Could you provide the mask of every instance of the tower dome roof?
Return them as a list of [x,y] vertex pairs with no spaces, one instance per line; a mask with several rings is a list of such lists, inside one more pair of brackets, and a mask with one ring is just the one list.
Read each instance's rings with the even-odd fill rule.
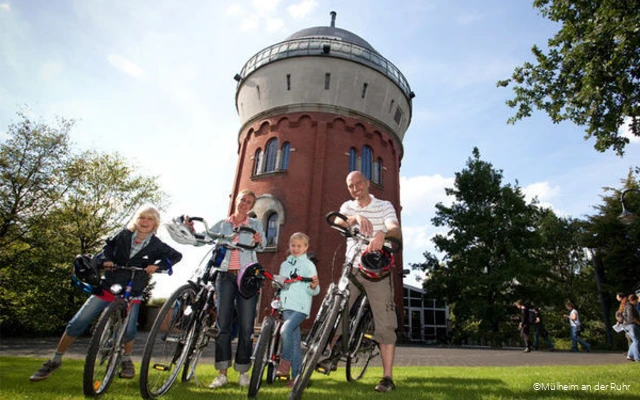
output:
[[327,39],[339,40],[358,45],[359,46],[371,51],[379,54],[368,42],[359,36],[351,32],[344,29],[333,27],[335,26],[318,26],[316,27],[306,28],[295,33],[286,38],[285,41],[308,38]]

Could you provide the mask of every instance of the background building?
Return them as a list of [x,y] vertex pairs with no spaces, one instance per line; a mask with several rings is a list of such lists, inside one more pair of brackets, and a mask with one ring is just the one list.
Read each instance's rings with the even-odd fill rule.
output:
[[[345,183],[346,174],[359,169],[372,181],[371,192],[374,196],[391,201],[400,215],[399,172],[403,153],[402,140],[411,121],[413,93],[401,71],[376,51],[369,43],[349,31],[335,27],[335,13],[331,12],[331,26],[313,27],[296,32],[284,41],[265,48],[252,57],[235,77],[237,82],[236,105],[241,122],[238,138],[238,160],[232,193],[232,199],[243,189],[253,190],[258,196],[254,212],[265,226],[267,237],[266,251],[259,256],[260,262],[269,270],[276,272],[288,253],[288,240],[292,233],[302,231],[310,236],[310,251],[317,254],[319,278],[324,289],[339,276],[344,259],[345,239],[326,224],[325,214],[336,209],[350,197]],[[402,255],[396,257],[395,289],[397,303],[402,310]],[[266,308],[270,293],[267,289],[259,309]],[[314,313],[321,302],[314,301]]]

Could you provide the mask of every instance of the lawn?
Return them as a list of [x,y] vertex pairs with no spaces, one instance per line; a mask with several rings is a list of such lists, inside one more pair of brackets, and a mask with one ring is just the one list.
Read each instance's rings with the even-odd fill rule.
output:
[[[361,382],[347,383],[342,367],[328,377],[318,374],[313,375],[312,385],[305,391],[304,400],[382,398],[392,400],[430,399],[473,400],[496,399],[640,399],[640,362],[616,365],[580,366],[510,367],[395,367],[394,372],[397,390],[387,394],[375,393],[373,389],[381,374],[381,368],[372,368]],[[48,379],[40,382],[31,382],[27,379],[45,360],[25,357],[0,357],[0,399],[12,400],[17,399],[82,399],[82,360],[65,359],[63,366]],[[231,384],[221,389],[212,390],[205,386],[216,376],[212,365],[204,365],[199,368],[199,380],[204,386],[197,386],[193,383],[176,383],[163,399],[218,400],[246,398],[246,390],[237,387],[237,375],[230,375]],[[137,376],[132,380],[115,379],[107,394],[100,399],[140,399]],[[286,399],[289,390],[282,382],[271,385],[263,384],[258,399]]]

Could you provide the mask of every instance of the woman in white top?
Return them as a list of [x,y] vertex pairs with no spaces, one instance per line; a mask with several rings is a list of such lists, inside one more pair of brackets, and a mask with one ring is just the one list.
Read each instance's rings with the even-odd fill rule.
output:
[[578,312],[575,308],[575,305],[571,301],[567,301],[565,306],[570,312],[569,314],[565,314],[564,317],[569,319],[571,331],[571,337],[572,343],[571,352],[577,352],[578,348],[577,344],[580,343],[583,348],[589,353],[591,346],[587,342],[580,338],[581,324],[579,319]]

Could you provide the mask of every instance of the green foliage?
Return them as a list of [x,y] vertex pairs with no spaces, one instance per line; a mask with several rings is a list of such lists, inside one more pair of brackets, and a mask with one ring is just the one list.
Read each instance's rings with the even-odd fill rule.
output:
[[0,333],[5,334],[58,334],[86,298],[84,293],[71,288],[70,282],[72,261],[77,254],[99,252],[106,237],[124,226],[137,207],[144,203],[153,203],[161,207],[164,195],[159,189],[157,178],[137,175],[134,167],[116,154],[102,154],[94,151],[75,153],[69,142],[69,134],[75,122],[61,119],[56,127],[33,121],[23,113],[18,113],[22,120],[9,126],[8,139],[0,146]]
[[626,117],[631,118],[631,133],[640,137],[640,29],[640,2],[633,0],[606,0],[588,1],[556,0],[535,0],[532,5],[541,10],[542,16],[560,24],[560,29],[553,38],[549,39],[547,52],[536,45],[531,49],[537,63],[526,62],[514,70],[511,78],[498,82],[498,86],[507,86],[513,83],[515,97],[507,102],[508,106],[517,110],[510,123],[530,116],[534,108],[545,111],[555,124],[566,119],[586,128],[585,139],[596,137],[595,149],[602,152],[610,148],[622,155],[629,140],[618,133]]
[[446,188],[447,196],[454,196],[455,200],[450,208],[439,202],[436,206],[437,212],[432,221],[435,226],[445,226],[449,229],[446,235],[436,235],[433,240],[437,249],[445,254],[442,264],[434,255],[425,254],[427,261],[424,265],[413,266],[429,272],[425,287],[429,297],[442,298],[455,307],[453,312],[457,321],[466,325],[457,324],[454,329],[465,329],[467,333],[470,325],[476,325],[479,335],[496,347],[507,337],[502,328],[509,314],[513,312],[513,303],[518,297],[527,296],[534,290],[536,281],[549,273],[538,266],[533,251],[539,238],[533,229],[538,211],[535,206],[526,204],[520,188],[502,184],[502,172],[494,169],[491,164],[481,160],[478,149],[474,147],[473,154],[462,172],[456,173],[454,188]]

